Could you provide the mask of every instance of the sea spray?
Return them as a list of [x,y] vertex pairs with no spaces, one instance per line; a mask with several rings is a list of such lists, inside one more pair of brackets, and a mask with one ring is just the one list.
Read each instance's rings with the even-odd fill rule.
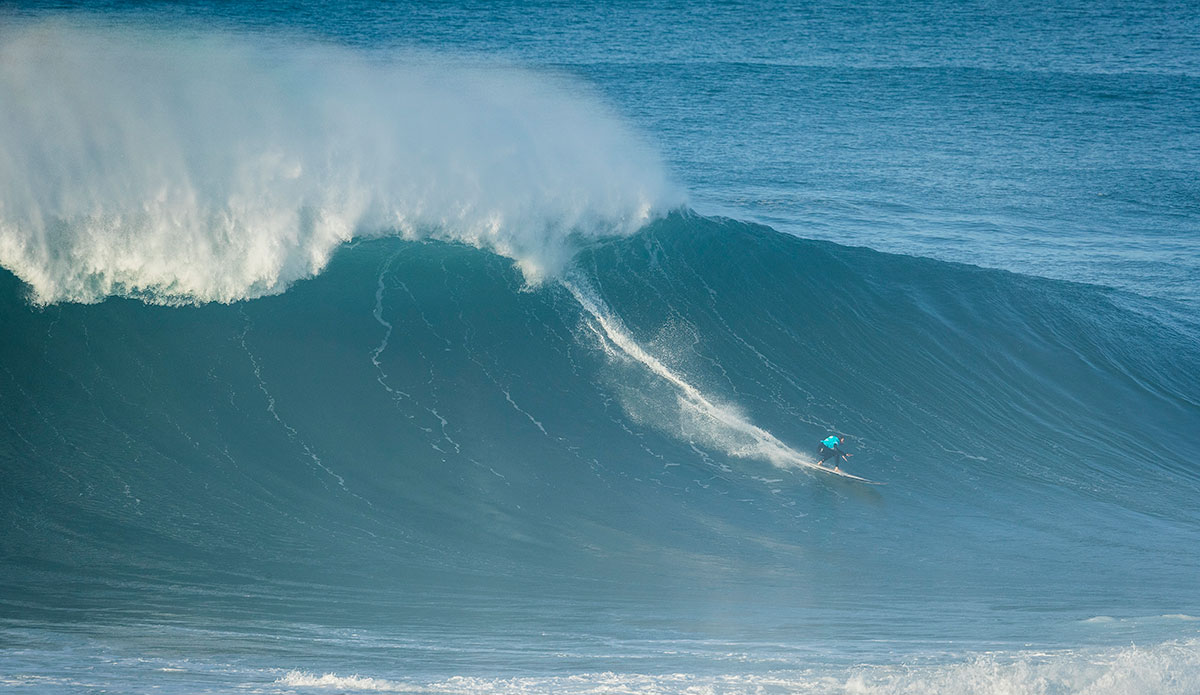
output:
[[669,395],[644,408],[639,402],[646,396],[646,391],[639,391],[636,398],[624,398],[625,408],[632,416],[689,441],[696,441],[732,457],[762,460],[780,468],[816,467],[816,463],[787,445],[768,431],[756,425],[734,405],[720,402],[712,396],[703,392],[640,345],[585,280],[576,273],[561,282],[586,312],[587,328],[611,359],[639,364],[670,388]]
[[59,21],[14,26],[0,32],[0,264],[29,284],[33,303],[95,302],[112,295],[137,297],[155,303],[227,302],[281,292],[296,280],[321,272],[338,246],[355,237],[392,235],[462,242],[512,258],[532,285],[560,271],[581,239],[633,233],[659,212],[681,202],[655,153],[584,87],[554,75],[419,54],[372,56],[313,42],[274,43],[248,36],[208,32],[176,33],[93,22],[87,27]]

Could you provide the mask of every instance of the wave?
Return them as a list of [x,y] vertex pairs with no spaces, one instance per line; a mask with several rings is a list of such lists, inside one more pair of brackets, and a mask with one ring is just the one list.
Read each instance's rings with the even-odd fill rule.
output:
[[[1029,594],[1052,604],[1076,602],[1072,587],[1089,586],[1086,618],[1115,603],[1148,612],[1185,614],[1194,584],[1185,565],[1151,560],[1197,541],[1197,432],[1200,355],[1187,325],[1160,322],[1142,301],[1110,290],[804,240],[729,220],[675,213],[629,236],[593,242],[558,279],[533,287],[507,259],[459,243],[383,239],[342,247],[324,272],[280,294],[237,303],[161,307],[121,298],[90,305],[30,306],[18,278],[0,274],[0,444],[6,513],[0,548],[23,591],[45,592],[47,572],[92,580],[208,587],[278,581],[346,585],[378,581],[445,583],[442,574],[568,577],[674,576],[679,581],[722,584],[753,566],[759,584],[857,598],[894,612],[938,585],[942,594]],[[809,452],[831,431],[850,435],[851,471],[889,485],[871,493],[810,470]],[[938,528],[897,537],[897,528]],[[842,523],[854,529],[830,543]]]
[[281,292],[297,280],[320,273],[338,246],[355,238],[385,236],[461,242],[513,258],[531,284],[559,273],[583,240],[633,233],[656,215],[683,202],[656,154],[585,87],[560,76],[423,54],[377,55],[308,42],[212,31],[170,32],[143,26],[120,26],[94,21],[17,22],[0,32],[0,264],[29,284],[34,303],[97,302],[109,296],[131,296],[157,303],[229,302]]

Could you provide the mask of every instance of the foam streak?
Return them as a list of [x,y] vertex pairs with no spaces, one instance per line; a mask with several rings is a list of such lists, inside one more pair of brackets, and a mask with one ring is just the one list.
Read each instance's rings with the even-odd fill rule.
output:
[[[622,355],[637,362],[668,383],[677,391],[681,433],[717,448],[732,456],[766,461],[780,468],[817,467],[815,463],[785,444],[769,432],[752,423],[734,407],[716,402],[639,345],[593,290],[576,278],[562,282],[599,328],[596,334],[602,337]],[[617,354],[606,346],[610,355]]]

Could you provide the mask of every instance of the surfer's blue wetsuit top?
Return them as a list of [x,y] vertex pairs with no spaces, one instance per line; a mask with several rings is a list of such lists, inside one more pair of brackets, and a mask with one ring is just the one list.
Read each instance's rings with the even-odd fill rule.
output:
[[840,440],[835,436],[831,436],[820,442],[826,447],[832,449],[838,446]]

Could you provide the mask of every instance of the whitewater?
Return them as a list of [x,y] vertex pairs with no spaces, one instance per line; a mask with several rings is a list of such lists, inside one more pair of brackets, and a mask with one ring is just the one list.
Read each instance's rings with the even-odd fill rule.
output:
[[[1200,213],[1193,173],[1200,164],[1200,17],[1190,5],[915,7],[763,4],[743,6],[360,4],[126,6],[77,11],[36,4],[0,9],[0,689],[19,692],[502,693],[1193,693],[1200,690],[1200,318]],[[847,436],[848,472],[886,484],[876,487],[814,470],[816,443],[832,433]]]
[[600,102],[550,77],[503,66],[474,66],[418,54],[384,61],[312,43],[261,48],[245,39],[217,34],[181,40],[164,31],[92,28],[53,23],[6,31],[2,59],[5,100],[0,115],[5,160],[0,185],[0,261],[33,288],[33,302],[95,302],[111,295],[139,296],[154,302],[233,301],[282,291],[296,280],[320,272],[338,245],[363,236],[386,234],[460,241],[514,258],[532,283],[560,270],[571,254],[570,240],[633,232],[649,220],[651,211],[683,202],[668,186],[660,163]]

